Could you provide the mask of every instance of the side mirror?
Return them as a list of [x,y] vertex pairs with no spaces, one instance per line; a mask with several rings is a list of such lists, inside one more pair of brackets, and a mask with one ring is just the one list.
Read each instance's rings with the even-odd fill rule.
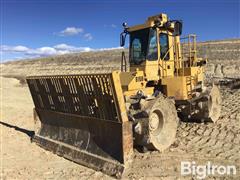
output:
[[176,36],[180,36],[182,33],[182,21],[176,20],[174,24],[174,30],[173,35]]
[[122,32],[120,35],[120,45],[122,48],[125,44],[125,41],[127,33],[126,32]]

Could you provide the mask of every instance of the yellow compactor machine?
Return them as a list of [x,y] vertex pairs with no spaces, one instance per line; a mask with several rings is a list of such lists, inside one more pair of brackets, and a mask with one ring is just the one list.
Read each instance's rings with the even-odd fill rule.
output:
[[[214,86],[210,88],[204,86],[204,68],[206,60],[197,58],[196,43],[196,35],[190,35],[180,38],[182,31],[182,21],[169,19],[166,14],[160,14],[148,18],[144,24],[128,27],[126,23],[123,24],[124,30],[120,36],[121,46],[124,46],[126,37],[129,37],[129,66],[127,66],[125,54],[122,53],[121,71],[115,71],[111,73],[103,74],[65,75],[27,77],[27,81],[34,103],[34,118],[36,125],[33,141],[42,147],[75,162],[104,172],[113,176],[120,177],[124,169],[131,160],[134,146],[148,150],[154,150],[163,151],[174,142],[179,119],[187,121],[191,120],[210,121],[215,122],[220,116],[221,99],[218,87]],[[187,41],[180,43],[182,38]]]

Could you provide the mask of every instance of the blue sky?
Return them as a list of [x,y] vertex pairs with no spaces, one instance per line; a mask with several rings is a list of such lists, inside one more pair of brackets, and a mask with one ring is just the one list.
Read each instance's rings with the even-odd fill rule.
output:
[[143,23],[148,16],[155,15],[162,12],[168,14],[171,19],[182,19],[184,23],[183,30],[183,34],[196,33],[199,41],[233,38],[240,38],[240,0],[161,0],[157,1],[149,0],[111,0],[100,1],[94,0],[84,1],[76,0],[0,0],[1,26],[1,58],[4,62],[10,59],[17,59],[62,54],[70,52],[77,52],[93,50],[105,48],[114,48],[119,46],[119,34],[122,30],[121,22],[127,22],[129,26]]

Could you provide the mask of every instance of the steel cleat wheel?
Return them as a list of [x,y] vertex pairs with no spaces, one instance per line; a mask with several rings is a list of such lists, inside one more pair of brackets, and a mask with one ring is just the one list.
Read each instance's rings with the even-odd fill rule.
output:
[[221,114],[221,101],[222,103],[220,91],[218,87],[214,85],[209,94],[208,103],[208,116],[210,120],[210,121],[215,122],[218,120]]
[[148,124],[149,132],[149,141],[146,147],[149,149],[157,150],[159,151],[163,151],[169,147],[174,143],[177,130],[178,122],[177,112],[174,104],[169,99],[162,97],[161,97],[156,100],[151,108],[149,115]]

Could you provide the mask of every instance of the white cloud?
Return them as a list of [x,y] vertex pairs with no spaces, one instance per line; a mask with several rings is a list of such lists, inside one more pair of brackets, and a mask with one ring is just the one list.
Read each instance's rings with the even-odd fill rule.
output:
[[93,51],[95,50],[89,47],[79,47],[78,49],[77,47],[77,52],[86,52]]
[[111,24],[112,29],[113,28],[117,28],[118,27],[114,24]]
[[91,33],[86,33],[85,35],[84,33],[84,38],[88,41],[92,40],[93,39],[93,35],[92,37]]
[[[88,41],[92,40],[93,38],[92,34],[87,32],[84,34],[83,35],[84,29],[82,28],[72,27],[68,27],[63,30],[57,33],[54,33],[60,36],[70,36],[79,35],[77,34],[81,35],[81,37]],[[114,27],[114,24],[113,25]]]
[[31,58],[44,57],[58,55],[73,53],[83,52],[96,51],[102,51],[109,50],[120,49],[123,47],[104,48],[97,49],[93,49],[89,47],[78,47],[62,43],[63,44],[58,44],[52,47],[49,47],[47,46],[34,49],[32,48],[28,48],[24,46],[19,45],[17,46],[10,46],[4,45],[0,46],[0,49],[2,53],[7,53],[13,55],[15,55],[16,58],[13,59],[18,59],[19,55],[21,55],[22,59]]
[[26,53],[27,55],[36,56],[42,57],[43,56],[60,55],[65,54],[79,52],[87,52],[92,50],[91,48],[87,47],[78,47],[72,46],[65,44],[59,44],[52,47],[43,47],[35,49],[32,50]]
[[14,51],[19,52],[24,52],[30,49],[24,46],[17,46],[13,48]]
[[68,27],[58,33],[60,36],[72,36],[77,35],[84,32],[84,29],[82,28],[72,27]]
[[105,24],[104,27],[109,28],[115,28],[113,29],[117,28],[117,25],[113,24],[107,25],[109,24]]
[[55,45],[54,48],[58,50],[71,50],[76,48],[73,46],[62,43],[62,44]]
[[29,50],[30,49],[24,46],[18,45],[20,46],[13,46],[1,45],[0,48],[1,51],[10,52],[25,52]]
[[54,55],[58,54],[58,52],[55,48],[49,47],[40,47],[42,48],[32,49],[26,52],[26,55],[43,56],[47,56]]
[[72,52],[80,52],[85,51],[83,52],[94,50],[89,47],[77,47],[69,45],[62,43],[64,44],[59,44],[54,46],[55,49],[58,50]]
[[114,47],[110,48],[105,48],[95,49],[95,51],[105,51],[112,50],[125,49],[122,47]]

